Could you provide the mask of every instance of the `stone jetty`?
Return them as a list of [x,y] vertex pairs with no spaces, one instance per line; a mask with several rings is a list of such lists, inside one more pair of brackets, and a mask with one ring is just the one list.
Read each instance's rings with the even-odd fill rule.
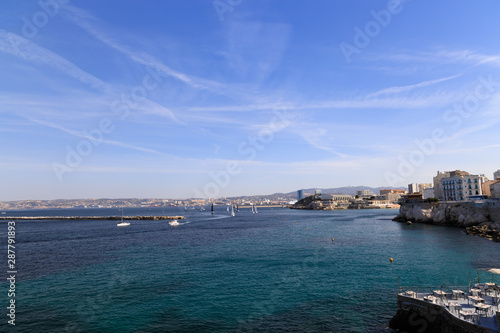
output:
[[[7,217],[1,216],[0,220],[54,220],[121,220],[122,216],[32,216],[12,217]],[[123,216],[123,220],[164,220],[185,219],[185,216]]]

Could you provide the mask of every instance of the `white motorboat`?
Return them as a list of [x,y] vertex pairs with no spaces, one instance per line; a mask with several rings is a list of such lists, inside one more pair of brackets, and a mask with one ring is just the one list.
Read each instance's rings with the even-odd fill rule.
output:
[[179,224],[180,223],[176,220],[173,220],[168,223],[172,226],[178,226]]

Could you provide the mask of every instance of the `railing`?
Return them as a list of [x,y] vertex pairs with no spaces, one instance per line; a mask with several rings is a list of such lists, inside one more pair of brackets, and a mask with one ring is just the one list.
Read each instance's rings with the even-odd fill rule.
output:
[[461,290],[465,292],[468,292],[470,288],[471,287],[467,285],[457,286],[439,285],[441,286],[400,286],[399,289],[399,293],[403,293],[407,291],[412,291],[418,293],[416,294],[423,293],[427,293],[432,294],[435,290],[440,290],[446,293],[451,293],[452,290]]

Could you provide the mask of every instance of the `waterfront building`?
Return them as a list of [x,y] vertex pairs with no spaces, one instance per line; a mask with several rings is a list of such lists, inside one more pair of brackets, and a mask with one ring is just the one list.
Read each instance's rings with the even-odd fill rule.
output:
[[436,176],[434,177],[433,178],[433,182],[434,194],[436,198],[441,199],[442,197],[441,180],[444,178],[450,177],[450,171],[446,171],[442,173],[443,172],[438,171]]
[[450,201],[460,201],[467,200],[468,196],[472,196],[483,195],[482,191],[481,184],[488,179],[483,175],[472,175],[466,172],[460,171],[458,170],[450,172],[450,177],[442,178],[441,181],[441,186],[442,194],[439,200]]
[[491,188],[490,190],[491,185],[493,185],[500,182],[500,180],[489,180],[481,184],[482,194],[488,197],[491,197]]
[[381,189],[380,191],[380,195],[384,195],[396,193],[403,195],[408,193],[407,192],[406,190],[398,189]]
[[424,189],[433,187],[433,184],[427,183],[411,183],[413,184],[408,184],[408,193],[410,194],[419,192],[422,193]]
[[384,199],[392,203],[393,202],[397,202],[405,195],[406,195],[406,191],[404,191],[405,193],[387,193],[382,196],[386,198]]
[[419,192],[419,188],[417,183],[410,183],[412,184],[408,184],[408,194],[412,194],[418,192]]
[[500,180],[500,169],[498,170],[495,172],[494,172],[493,176],[493,180]]
[[367,197],[371,196],[370,191],[371,190],[359,190],[355,192],[358,197]]
[[432,187],[428,188],[424,188],[422,192],[423,199],[433,198],[435,197],[434,188]]
[[297,201],[298,201],[304,198],[304,193],[303,189],[299,190],[297,192]]
[[497,182],[492,184],[490,184],[490,197],[493,199],[500,199],[500,181]]

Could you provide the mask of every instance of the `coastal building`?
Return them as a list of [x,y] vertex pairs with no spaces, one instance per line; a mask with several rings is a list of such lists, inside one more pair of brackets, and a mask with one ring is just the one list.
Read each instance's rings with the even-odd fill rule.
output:
[[493,185],[500,182],[500,180],[489,180],[481,184],[481,186],[482,194],[488,197],[491,197],[491,185]]
[[304,193],[303,189],[299,190],[297,192],[297,201],[298,201],[304,198]]
[[408,184],[408,193],[410,194],[419,192],[422,193],[424,189],[433,187],[433,184],[427,183],[411,183],[413,184]]
[[405,193],[388,193],[382,196],[386,199],[384,200],[386,200],[392,203],[398,202],[404,195],[406,195],[406,191],[404,191]]
[[500,181],[490,185],[490,197],[493,199],[500,199]]
[[408,193],[407,192],[406,190],[398,189],[381,189],[380,191],[380,195],[384,195],[396,193],[403,195]]
[[460,201],[467,200],[468,196],[472,196],[483,195],[482,191],[481,184],[488,179],[483,175],[472,175],[467,172],[457,170],[450,172],[450,177],[442,178],[441,181],[441,186],[442,194],[439,200],[450,201]]
[[361,197],[367,197],[371,196],[370,190],[359,190],[357,191],[356,192],[356,196]]
[[428,188],[424,188],[422,192],[423,199],[434,198],[435,198],[434,188],[432,187]]
[[408,184],[408,194],[412,194],[418,192],[419,192],[419,188],[417,183],[410,183],[412,184]]
[[500,180],[500,170],[496,170],[498,171],[494,172],[493,177],[494,175],[493,180]]
[[353,198],[351,195],[337,194],[314,194],[316,195],[306,197],[296,202],[292,208],[297,209],[312,209],[319,210],[342,209],[347,209],[353,200]]
[[436,176],[434,177],[433,178],[433,182],[434,194],[436,198],[441,199],[442,197],[441,180],[444,178],[450,177],[451,176],[451,172],[449,171],[442,172],[438,171]]

